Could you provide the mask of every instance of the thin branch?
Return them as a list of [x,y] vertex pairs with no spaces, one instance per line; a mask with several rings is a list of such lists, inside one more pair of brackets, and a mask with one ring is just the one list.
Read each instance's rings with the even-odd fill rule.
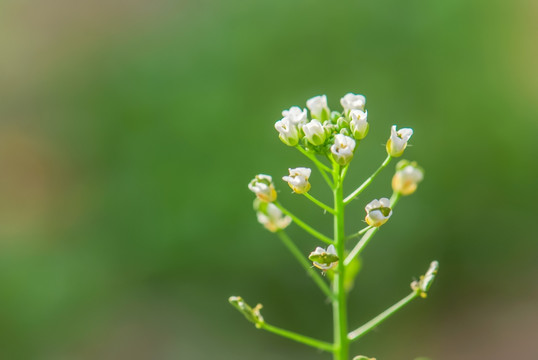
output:
[[325,351],[334,352],[334,348],[333,344],[329,343],[309,337],[293,332],[286,330],[264,323],[260,323],[259,326],[260,328],[273,333],[290,339]]
[[367,333],[375,327],[382,323],[385,320],[393,314],[402,308],[415,298],[419,296],[419,292],[413,290],[413,292],[377,316],[365,324],[353,331],[349,333],[347,337],[351,341],[356,340]]
[[344,204],[347,204],[346,205],[356,197],[363,191],[367,188],[374,179],[390,162],[392,158],[389,154],[387,157],[378,169],[367,179],[354,191],[348,196],[344,199]]
[[275,205],[285,214],[291,217],[294,222],[299,226],[312,235],[322,241],[328,244],[333,244],[333,241],[329,238],[311,227],[298,218],[286,209],[279,203],[278,202],[274,202]]
[[307,192],[302,194],[314,203],[326,211],[332,214],[335,214],[335,212],[332,208],[320,201],[315,198],[308,193]]
[[307,272],[308,274],[319,287],[329,298],[334,300],[335,296],[334,295],[327,284],[322,278],[320,274],[313,268],[311,264],[301,252],[289,237],[283,230],[279,230],[277,234],[285,245],[299,262]]

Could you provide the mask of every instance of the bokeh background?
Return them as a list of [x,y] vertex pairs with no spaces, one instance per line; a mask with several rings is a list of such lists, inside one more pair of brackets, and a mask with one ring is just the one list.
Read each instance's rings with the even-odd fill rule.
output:
[[[408,293],[410,280],[424,272],[432,258],[441,261],[440,274],[427,301],[416,301],[353,346],[352,353],[391,359],[538,359],[538,238],[536,234],[538,102],[538,2],[525,0],[379,1],[265,1],[165,0],[21,1],[9,0],[0,2],[0,358],[12,360],[137,359],[328,359],[328,355],[255,329],[226,302],[229,295],[241,295],[253,304],[262,301],[267,322],[319,338],[331,339],[331,308],[281,243],[256,222],[247,182],[260,171],[275,176],[282,203],[329,234],[332,221],[278,180],[291,167],[309,165],[305,158],[279,141],[273,126],[281,111],[319,94],[328,94],[330,107],[339,108],[339,98],[349,91],[366,95],[371,129],[361,144],[348,177],[348,192],[370,174],[385,157],[384,146],[392,123],[416,129],[405,158],[419,161],[427,173],[416,194],[402,200],[393,216],[363,254],[363,266],[350,299],[350,324],[358,326]],[[363,205],[373,198],[389,195],[393,163],[349,210],[348,231],[362,227]],[[306,255],[318,243],[293,225],[289,232]],[[328,202],[330,195],[319,175],[314,172],[312,193]]]

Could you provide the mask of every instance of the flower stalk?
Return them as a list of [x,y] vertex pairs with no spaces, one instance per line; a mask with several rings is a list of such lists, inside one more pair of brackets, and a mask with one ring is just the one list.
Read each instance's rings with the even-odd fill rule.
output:
[[[298,150],[313,162],[332,191],[333,199],[332,207],[315,198],[309,192],[312,186],[309,181],[312,169],[305,167],[289,168],[289,175],[281,177],[295,193],[303,195],[317,206],[333,216],[333,237],[329,237],[312,227],[285,208],[277,200],[277,194],[271,175],[259,174],[251,181],[248,187],[257,196],[254,205],[258,220],[266,229],[276,234],[314,282],[331,302],[333,314],[333,337],[332,344],[267,324],[261,314],[261,303],[252,308],[239,296],[231,296],[229,302],[257,327],[306,345],[332,353],[333,360],[350,360],[349,345],[373,329],[417,297],[425,298],[437,273],[438,265],[437,261],[432,262],[427,272],[411,284],[412,293],[354,331],[348,332],[347,295],[353,286],[353,280],[360,268],[357,258],[381,227],[388,223],[400,198],[414,193],[423,178],[423,170],[416,163],[405,160],[398,162],[392,181],[393,192],[390,199],[383,197],[369,201],[365,207],[365,222],[369,225],[346,237],[345,230],[345,207],[364,191],[390,162],[392,158],[402,156],[413,133],[413,129],[392,127],[390,137],[386,145],[388,155],[376,171],[348,196],[344,197],[344,181],[359,143],[369,134],[368,112],[365,108],[366,97],[348,92],[341,100],[342,112],[330,111],[325,94],[308,100],[306,105],[310,112],[310,118],[306,109],[295,106],[282,112],[283,118],[275,123],[275,127],[283,143]],[[292,221],[315,239],[329,245],[326,249],[318,246],[307,256],[295,244],[284,230]],[[346,250],[346,239],[361,238],[348,254]],[[356,355],[355,360],[372,358]],[[332,165],[327,166],[318,156]],[[325,274],[331,282],[326,281]]]

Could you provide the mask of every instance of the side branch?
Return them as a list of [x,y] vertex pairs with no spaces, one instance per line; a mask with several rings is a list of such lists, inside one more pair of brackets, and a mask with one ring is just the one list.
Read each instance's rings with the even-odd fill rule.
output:
[[307,192],[306,192],[302,194],[314,203],[326,211],[332,214],[335,214],[335,210],[327,205],[318,200],[312,196]]
[[354,191],[348,196],[344,199],[344,204],[347,204],[346,205],[366,189],[375,178],[390,162],[392,158],[389,154],[387,157],[378,169],[366,180]]
[[309,233],[320,240],[328,244],[333,244],[332,240],[326,236],[322,234],[308,225],[291,213],[286,209],[279,203],[278,202],[274,202],[275,205],[285,214],[291,217],[294,222],[301,227],[307,232]]
[[305,150],[300,146],[296,146],[297,149],[307,157],[314,163],[325,180],[331,189],[335,188],[334,187],[334,184],[329,178],[326,172],[332,173],[332,169],[331,169],[320,161],[318,160],[314,154],[311,154]]
[[322,278],[317,271],[313,268],[311,264],[301,252],[289,237],[283,230],[278,230],[277,234],[285,245],[295,257],[307,272],[308,274],[319,287],[330,299],[334,300],[335,296],[334,295],[327,284]]
[[334,352],[334,348],[333,344],[329,343],[296,333],[276,327],[265,323],[261,323],[259,327],[260,328],[273,333],[290,339],[322,350],[330,352]]
[[389,317],[396,312],[402,308],[415,298],[419,296],[419,292],[414,290],[413,292],[377,316],[365,324],[353,331],[349,333],[347,337],[351,341],[356,340],[361,337],[380,324]]

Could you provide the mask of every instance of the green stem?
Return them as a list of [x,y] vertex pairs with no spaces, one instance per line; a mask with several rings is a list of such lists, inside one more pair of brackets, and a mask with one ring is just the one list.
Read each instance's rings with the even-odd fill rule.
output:
[[353,234],[348,236],[346,240],[350,240],[351,239],[362,235],[368,231],[369,230],[373,228],[372,226],[368,226]]
[[328,244],[333,244],[333,241],[331,239],[312,228],[287,210],[280,203],[276,202],[273,203],[285,214],[292,218],[293,221],[307,232],[309,233],[320,240]]
[[328,352],[333,352],[334,348],[332,344],[319,340],[299,334],[286,330],[264,323],[259,323],[260,328],[273,333],[290,339]]
[[296,148],[307,157],[314,163],[325,180],[331,189],[333,189],[335,185],[331,181],[326,173],[327,170],[327,172],[331,172],[332,170],[324,164],[317,159],[315,155],[308,152],[298,145]]
[[[339,261],[333,280],[333,291],[337,299],[333,301],[333,317],[334,339],[334,360],[348,360],[349,346],[347,335],[347,318],[346,293],[344,281],[345,277],[345,267],[343,261]],[[336,186],[333,193],[334,197],[334,205],[336,212],[334,216],[334,238],[337,254],[340,259],[344,259],[345,251],[344,215],[343,189],[340,168],[339,164],[334,164],[334,169],[333,174]]]
[[365,324],[353,331],[348,334],[349,341],[353,341],[359,338],[377,326],[393,314],[402,308],[415,298],[419,296],[419,292],[413,290],[413,292],[371,320]]
[[334,295],[327,284],[322,278],[319,274],[312,266],[312,265],[297,247],[289,237],[283,230],[278,230],[277,234],[285,245],[295,257],[307,272],[308,274],[325,294],[331,299],[334,299]]
[[371,229],[363,236],[352,250],[345,259],[344,264],[345,266],[349,265],[354,258],[360,254],[360,253],[379,229],[379,227],[374,227],[376,228]]
[[326,205],[309,194],[309,193],[306,192],[302,194],[314,203],[323,209],[331,213],[331,214],[335,214],[335,210],[330,207]]
[[356,197],[370,185],[370,184],[375,178],[390,162],[392,158],[389,154],[387,157],[378,169],[367,179],[354,191],[348,196],[344,199],[344,204],[347,204],[346,205]]

